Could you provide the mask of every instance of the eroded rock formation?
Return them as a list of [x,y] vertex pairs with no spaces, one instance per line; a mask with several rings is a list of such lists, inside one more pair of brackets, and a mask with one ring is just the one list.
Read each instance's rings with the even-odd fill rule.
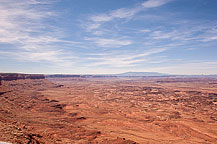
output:
[[[3,81],[3,80],[6,81],[16,80],[23,79],[45,79],[45,76],[41,74],[25,74],[11,73],[0,73],[0,81]],[[1,85],[1,82],[0,83]]]

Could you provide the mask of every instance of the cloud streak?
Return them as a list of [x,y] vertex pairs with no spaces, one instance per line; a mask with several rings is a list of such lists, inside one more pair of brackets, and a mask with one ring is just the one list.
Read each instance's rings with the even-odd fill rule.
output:
[[152,8],[159,7],[171,1],[172,0],[148,0],[144,2],[143,1],[142,6],[145,8]]
[[[13,54],[13,58],[21,60],[30,61],[45,61],[53,63],[59,62],[63,61],[61,55],[65,53],[60,52],[59,45],[62,44],[62,45],[67,44],[71,44],[74,42],[63,40],[61,33],[58,29],[51,26],[44,23],[44,20],[56,16],[56,13],[52,12],[48,7],[48,5],[52,4],[51,1],[25,0],[18,0],[15,2],[12,0],[8,0],[6,1],[0,1],[0,43],[3,43],[8,46],[6,56],[8,55],[10,58]],[[10,48],[11,44],[16,51],[11,51]]]
[[124,46],[131,45],[133,42],[129,40],[112,39],[103,38],[85,38],[85,40],[92,41],[97,45],[101,47],[106,47],[111,48]]
[[89,31],[94,30],[100,27],[103,23],[111,21],[115,19],[128,19],[134,16],[138,13],[146,9],[152,8],[159,7],[170,2],[172,0],[148,0],[142,3],[138,6],[133,8],[122,8],[115,10],[111,11],[107,13],[98,14],[90,16],[89,19],[90,24],[87,26]]
[[141,8],[139,7],[138,7],[131,9],[123,8],[112,11],[107,14],[102,14],[94,15],[90,17],[90,20],[94,22],[107,22],[112,20],[116,18],[122,19],[124,18],[128,18],[133,16],[141,10]]
[[153,49],[138,53],[122,54],[121,53],[117,54],[118,53],[109,55],[107,54],[101,55],[100,54],[98,58],[94,57],[90,57],[87,59],[92,60],[96,60],[89,65],[94,67],[99,66],[103,66],[120,67],[132,67],[137,65],[142,62],[145,63],[158,63],[165,62],[165,60],[153,60],[153,55],[161,53],[166,51],[168,49],[166,48],[160,48],[156,49]]

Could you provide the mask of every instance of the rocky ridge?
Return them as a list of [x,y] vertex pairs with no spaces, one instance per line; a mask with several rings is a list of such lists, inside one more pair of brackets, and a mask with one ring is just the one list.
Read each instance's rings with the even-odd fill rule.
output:
[[9,81],[23,79],[21,80],[30,79],[45,79],[45,76],[41,74],[27,74],[13,73],[0,73],[0,86],[2,83],[2,81]]

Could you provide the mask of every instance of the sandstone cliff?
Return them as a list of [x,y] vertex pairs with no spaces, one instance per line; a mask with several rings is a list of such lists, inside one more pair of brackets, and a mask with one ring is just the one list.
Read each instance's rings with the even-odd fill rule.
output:
[[45,76],[41,74],[25,74],[11,73],[0,73],[0,84],[1,86],[1,81],[8,81],[22,79],[45,79]]

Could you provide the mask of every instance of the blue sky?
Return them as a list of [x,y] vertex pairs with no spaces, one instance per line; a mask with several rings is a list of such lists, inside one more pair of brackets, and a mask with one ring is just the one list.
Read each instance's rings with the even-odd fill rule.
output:
[[217,0],[0,0],[0,72],[46,73],[47,74],[59,73],[68,74],[109,74],[120,73],[129,71],[144,72],[157,72],[173,74],[217,74]]

